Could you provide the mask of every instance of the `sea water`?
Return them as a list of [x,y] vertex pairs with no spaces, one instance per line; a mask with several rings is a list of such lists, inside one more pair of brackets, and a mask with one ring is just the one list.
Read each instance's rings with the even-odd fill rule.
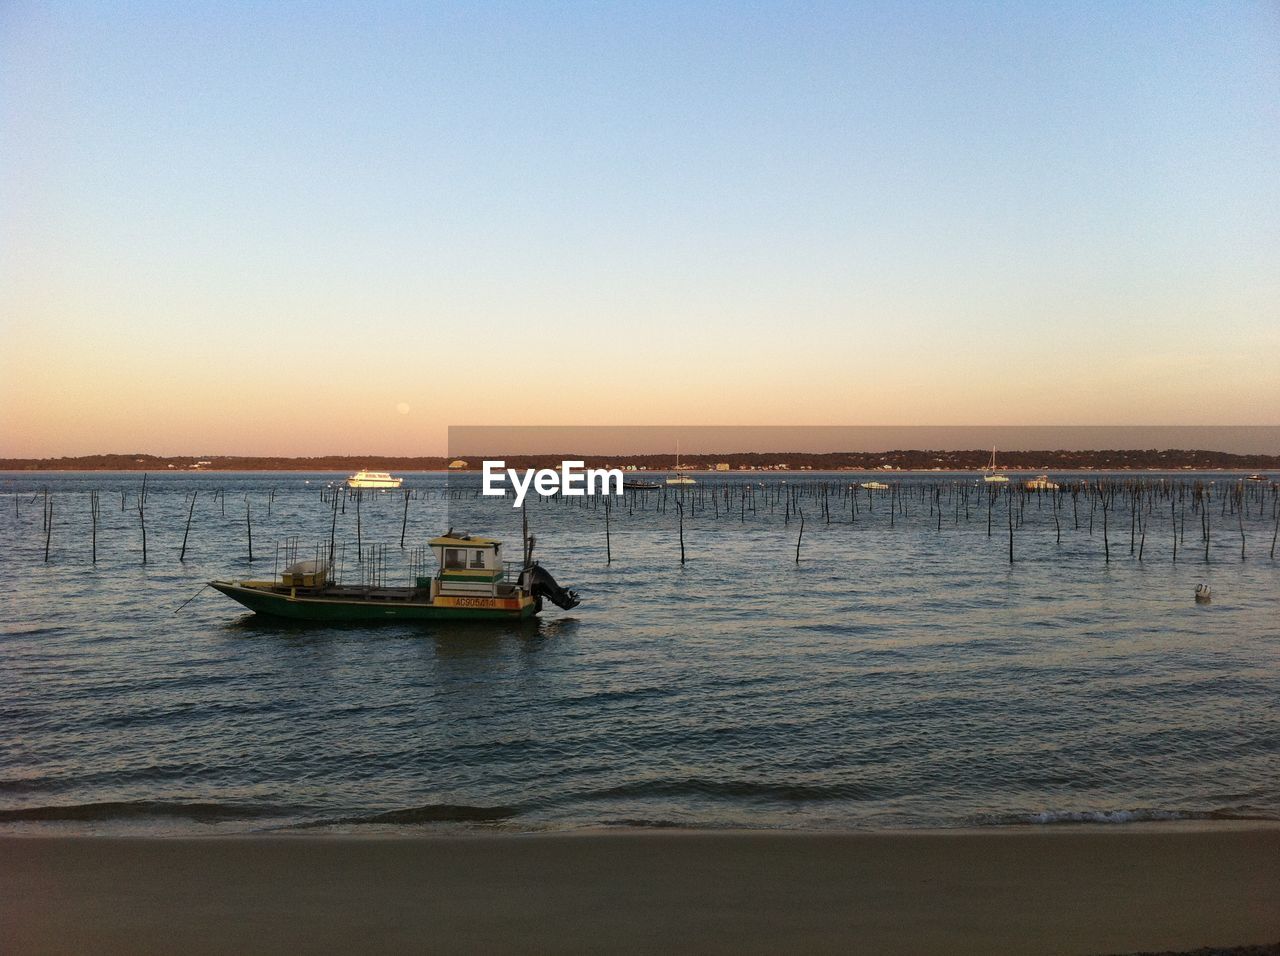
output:
[[[583,600],[568,613],[548,604],[539,621],[310,625],[263,619],[202,585],[211,578],[267,578],[283,566],[278,541],[298,535],[300,558],[325,550],[336,516],[322,492],[341,475],[170,473],[146,479],[147,563],[142,562],[141,474],[0,474],[0,829],[10,832],[149,832],[524,830],[612,826],[807,828],[945,827],[1202,818],[1280,818],[1280,564],[1269,557],[1275,515],[1271,496],[1242,520],[1218,509],[1238,475],[1175,476],[1213,482],[1209,561],[1189,502],[1177,562],[1171,558],[1177,516],[1158,501],[1131,553],[1128,511],[1110,514],[1105,559],[1101,510],[1063,498],[1055,526],[1050,495],[1025,499],[1010,561],[1005,498],[994,503],[990,536],[984,488],[970,475],[893,475],[906,504],[890,518],[891,497],[860,492],[856,511],[843,489],[868,477],[840,473],[787,480],[829,483],[828,515],[816,497],[802,498],[804,535],[776,475],[707,476],[723,497],[660,491],[614,499],[607,518],[601,501],[530,500],[527,514],[539,561]],[[386,584],[408,583],[410,550],[448,528],[504,538],[509,560],[520,557],[520,512],[477,497],[478,477],[409,474],[403,493],[363,493],[359,509],[359,545],[382,545]],[[355,498],[341,502],[333,534],[346,578],[359,579]],[[96,564],[91,557],[90,491],[100,492]],[[940,524],[924,489],[945,485]],[[196,494],[184,562],[178,559],[192,495]],[[743,506],[741,483],[754,485],[756,511]],[[1195,603],[1196,585],[1211,585],[1212,603]],[[53,507],[46,562],[45,494]],[[953,495],[969,488],[968,516]]]

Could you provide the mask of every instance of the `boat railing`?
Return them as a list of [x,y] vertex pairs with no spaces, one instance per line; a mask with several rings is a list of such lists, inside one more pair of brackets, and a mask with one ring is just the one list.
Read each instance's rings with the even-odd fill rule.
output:
[[523,563],[518,561],[503,561],[503,582],[510,584],[518,584],[521,575],[524,569]]

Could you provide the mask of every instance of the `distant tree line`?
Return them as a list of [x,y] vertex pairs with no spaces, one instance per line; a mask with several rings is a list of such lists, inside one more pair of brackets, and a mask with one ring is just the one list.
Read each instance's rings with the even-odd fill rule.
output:
[[[33,459],[0,459],[0,471],[251,471],[352,472],[363,469],[399,472],[446,470],[454,458],[433,456],[342,455],[303,457],[203,456],[167,457],[136,453]],[[854,469],[951,470],[981,470],[989,463],[991,452],[985,449],[960,451],[902,450],[869,453],[855,452],[807,453],[795,452],[688,454],[681,457],[681,470],[699,471],[727,464],[730,471],[775,469],[829,471]],[[1100,470],[1192,470],[1237,469],[1255,471],[1280,470],[1280,455],[1241,455],[1209,450],[1118,449],[1114,450],[1040,450],[999,452],[1000,469],[1034,471]],[[571,452],[537,455],[504,455],[498,452],[480,456],[467,456],[467,470],[478,471],[484,458],[505,460],[509,468],[554,468],[563,460],[584,460],[589,467],[614,467],[669,471],[675,466],[672,455],[591,456]]]

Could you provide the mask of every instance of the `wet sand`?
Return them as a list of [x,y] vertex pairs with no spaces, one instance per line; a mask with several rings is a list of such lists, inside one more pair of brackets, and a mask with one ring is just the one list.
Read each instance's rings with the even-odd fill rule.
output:
[[1104,954],[1267,943],[1280,940],[1280,825],[1152,826],[877,833],[697,832],[650,831],[448,836],[279,836],[171,838],[15,836],[0,839],[0,948],[9,953],[404,952],[756,952]]

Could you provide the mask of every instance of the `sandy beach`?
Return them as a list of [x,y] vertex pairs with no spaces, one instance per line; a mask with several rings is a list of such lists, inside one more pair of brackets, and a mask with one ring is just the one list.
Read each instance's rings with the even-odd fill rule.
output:
[[639,832],[405,837],[269,836],[177,839],[21,836],[0,839],[0,917],[7,952],[603,952],[1126,953],[1280,941],[1280,826],[1227,824],[831,834],[786,832]]

